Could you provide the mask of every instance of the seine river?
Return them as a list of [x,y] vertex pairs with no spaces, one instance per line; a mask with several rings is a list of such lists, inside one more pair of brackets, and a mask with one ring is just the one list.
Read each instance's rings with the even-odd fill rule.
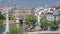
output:
[[4,26],[0,26],[0,34],[3,34],[4,30],[5,30]]

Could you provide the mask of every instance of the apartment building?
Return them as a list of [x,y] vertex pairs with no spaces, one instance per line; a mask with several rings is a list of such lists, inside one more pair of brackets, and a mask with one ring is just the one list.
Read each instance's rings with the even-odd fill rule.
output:
[[16,9],[15,12],[15,17],[20,18],[24,18],[26,15],[31,14],[32,14],[33,10],[34,9],[26,8],[18,8],[20,9]]
[[56,20],[60,20],[60,10],[55,10],[53,14],[56,18]]
[[53,14],[55,10],[55,8],[47,8],[46,15],[46,16],[48,20],[49,21],[55,20],[54,19],[54,15]]
[[38,17],[38,13],[42,11],[43,11],[40,16],[41,19],[41,16],[45,15],[46,16],[48,21],[50,21],[54,20],[54,16],[53,13],[55,10],[55,8],[43,8],[39,7],[41,8],[35,8],[35,12],[34,10],[36,16],[37,15]]

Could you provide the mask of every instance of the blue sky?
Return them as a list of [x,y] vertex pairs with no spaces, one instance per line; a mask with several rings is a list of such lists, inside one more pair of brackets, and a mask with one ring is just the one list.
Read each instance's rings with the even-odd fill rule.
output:
[[58,4],[60,4],[60,0],[0,0],[0,6],[4,6],[7,7],[7,5],[12,6],[10,7],[15,7],[15,3],[16,3],[16,7],[26,7],[30,8],[37,7],[43,7],[48,6],[46,7],[52,6]]

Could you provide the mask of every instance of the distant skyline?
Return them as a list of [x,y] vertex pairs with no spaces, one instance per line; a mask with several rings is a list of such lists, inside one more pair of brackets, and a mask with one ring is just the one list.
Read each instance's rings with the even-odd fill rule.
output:
[[0,6],[7,7],[8,4],[10,7],[15,7],[15,5],[16,3],[16,7],[26,7],[30,8],[37,7],[45,7],[45,6],[49,7],[57,4],[60,5],[60,0],[0,0]]

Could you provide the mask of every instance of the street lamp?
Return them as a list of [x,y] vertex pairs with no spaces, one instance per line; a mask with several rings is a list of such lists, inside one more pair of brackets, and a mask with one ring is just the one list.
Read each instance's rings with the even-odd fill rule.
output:
[[8,16],[9,6],[8,4],[6,9],[5,7],[5,13],[6,11],[5,15],[6,13],[6,23],[5,21],[6,27],[4,32],[2,33],[5,34],[8,32],[9,32],[9,20]]
[[4,27],[6,27],[4,32],[2,33],[5,34],[8,32],[9,32],[9,22],[8,13],[9,9],[7,8],[5,8],[5,13],[6,11],[5,15],[6,13],[6,23],[5,21],[6,26]]
[[38,20],[38,24],[41,25],[40,23],[40,19],[41,17],[40,16],[42,12],[44,12],[43,8],[38,8],[38,10],[36,9],[37,14],[36,12]]

